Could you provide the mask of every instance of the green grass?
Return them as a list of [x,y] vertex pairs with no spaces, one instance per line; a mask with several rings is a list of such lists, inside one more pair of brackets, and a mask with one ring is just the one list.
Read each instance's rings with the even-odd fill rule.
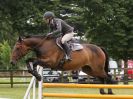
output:
[[27,88],[27,86],[21,85],[15,85],[14,88],[11,88],[9,84],[5,85],[0,85],[0,98],[4,98],[15,99],[23,99],[24,94]]
[[[14,85],[14,88],[10,88],[10,85],[0,85],[0,98],[4,98],[15,99],[23,99],[23,97],[26,91],[28,85]],[[51,93],[49,92],[54,93],[68,93],[75,94],[73,93],[78,94],[78,93],[81,94],[99,94],[99,90],[97,89],[83,88],[77,89],[79,88],[46,88],[44,89],[43,87],[43,92],[45,92],[49,93],[47,92]],[[113,91],[115,94],[128,95],[133,95],[133,89],[113,89]],[[59,99],[59,98],[55,98],[46,97],[44,98],[42,99]],[[61,98],[62,99],[69,99],[67,98]],[[70,98],[73,99],[77,99],[75,98]],[[81,97],[80,99],[82,99]]]
[[[18,84],[14,84],[13,86],[15,87],[11,88],[11,84],[1,84],[0,87],[0,99],[2,98],[17,99],[23,99],[23,97],[28,86],[28,84],[20,84],[22,85]],[[31,78],[13,78],[13,82],[30,82]],[[0,78],[0,83],[10,83],[10,78]]]

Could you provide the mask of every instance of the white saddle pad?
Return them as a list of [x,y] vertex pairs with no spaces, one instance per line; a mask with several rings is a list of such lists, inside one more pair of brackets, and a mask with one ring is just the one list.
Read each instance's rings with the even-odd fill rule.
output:
[[83,46],[81,44],[77,43],[71,43],[70,46],[73,52],[74,51],[75,51],[83,49]]

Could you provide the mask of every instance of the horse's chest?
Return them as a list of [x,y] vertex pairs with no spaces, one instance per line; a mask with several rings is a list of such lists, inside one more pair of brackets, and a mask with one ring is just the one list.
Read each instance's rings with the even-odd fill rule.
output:
[[35,52],[37,57],[42,57],[40,56],[45,55],[45,53],[46,51],[41,49],[37,49],[36,47]]

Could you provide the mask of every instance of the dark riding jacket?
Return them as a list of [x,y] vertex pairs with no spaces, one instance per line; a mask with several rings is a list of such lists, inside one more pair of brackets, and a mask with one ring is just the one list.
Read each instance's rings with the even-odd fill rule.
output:
[[64,21],[61,19],[57,18],[53,18],[53,23],[52,21],[49,25],[50,31],[50,33],[55,34],[55,35],[59,33],[64,36],[65,34],[73,32],[74,28],[69,25]]

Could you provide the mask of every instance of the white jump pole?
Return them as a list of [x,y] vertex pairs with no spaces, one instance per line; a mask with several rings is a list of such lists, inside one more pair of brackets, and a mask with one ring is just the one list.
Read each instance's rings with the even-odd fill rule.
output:
[[30,90],[32,87],[34,80],[35,82],[35,77],[33,76],[31,80],[27,90],[23,99],[27,99],[28,95],[29,97]]
[[43,94],[42,90],[43,78],[43,67],[40,67],[39,74],[40,74],[42,79],[40,79],[42,80],[38,82],[38,99],[43,99],[42,93]]
[[[30,95],[29,97],[30,93],[30,90],[33,86],[33,99],[36,99],[36,90],[35,92],[36,87],[35,89],[36,78],[33,76],[27,89],[23,99],[27,99],[28,98],[29,99]],[[39,66],[37,66],[37,71],[39,71],[39,74],[42,76],[43,68]],[[39,95],[40,97],[37,99],[43,99],[41,98],[40,93],[42,96],[42,90],[43,89],[39,88],[40,92]],[[39,87],[41,86],[42,88],[42,84],[43,80],[39,82]],[[33,65],[31,64],[30,64],[31,66]],[[42,78],[42,79],[43,79],[44,78]]]
[[33,83],[33,99],[36,99],[36,77]]

